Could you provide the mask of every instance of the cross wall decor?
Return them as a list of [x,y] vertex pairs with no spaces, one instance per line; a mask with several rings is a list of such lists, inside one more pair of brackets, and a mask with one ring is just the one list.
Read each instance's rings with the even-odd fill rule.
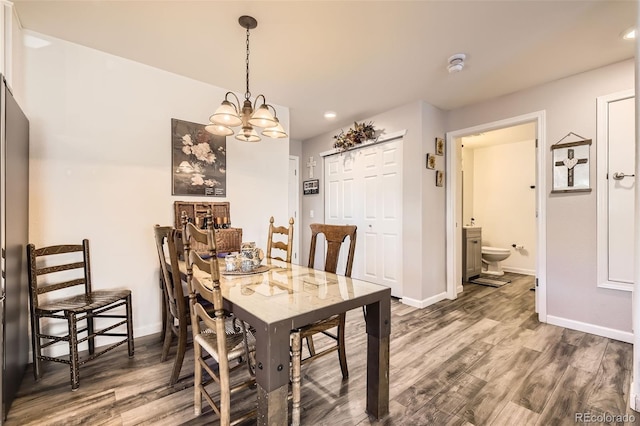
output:
[[[589,175],[590,171],[589,152],[592,141],[585,139],[575,133],[571,132],[555,144],[551,146],[553,153],[553,188],[552,193],[583,192],[590,192]],[[582,139],[578,141],[561,143],[561,142],[572,134]]]

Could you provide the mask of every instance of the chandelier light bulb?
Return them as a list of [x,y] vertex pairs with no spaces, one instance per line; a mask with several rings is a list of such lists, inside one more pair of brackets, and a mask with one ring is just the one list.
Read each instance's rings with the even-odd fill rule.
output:
[[216,111],[210,118],[210,121],[215,124],[229,127],[233,127],[238,126],[242,124],[242,120],[238,115],[237,110],[229,100],[224,100],[220,106]]
[[248,121],[251,125],[263,128],[276,127],[277,123],[273,116],[270,112],[266,104],[264,104],[257,108]]
[[257,142],[261,140],[261,139],[255,130],[252,126],[243,126],[241,131],[235,136],[235,139],[245,142]]
[[285,133],[284,129],[277,118],[274,118],[277,123],[277,125],[273,127],[267,128],[262,132],[262,135],[273,138],[286,138],[287,136],[286,131]]
[[212,134],[220,136],[228,136],[233,135],[234,131],[231,128],[224,125],[212,123],[206,126],[205,125],[205,130]]

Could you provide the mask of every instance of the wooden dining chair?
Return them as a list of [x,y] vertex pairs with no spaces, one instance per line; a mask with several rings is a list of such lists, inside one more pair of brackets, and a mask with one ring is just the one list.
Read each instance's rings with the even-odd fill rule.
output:
[[[274,217],[271,215],[267,242],[266,257],[283,261],[290,263],[292,258],[294,224],[293,217],[289,218],[289,227],[279,226],[274,226]],[[279,256],[274,256],[271,251],[275,249],[282,251],[286,253],[285,259]],[[286,236],[287,242],[282,241]],[[281,239],[276,239],[282,235]]]
[[[32,341],[33,373],[36,381],[42,377],[42,361],[51,361],[68,364],[70,368],[71,388],[75,391],[79,386],[79,367],[122,344],[128,343],[128,357],[134,357],[134,349],[131,293],[130,289],[92,290],[90,263],[89,241],[85,238],[80,245],[58,245],[36,248],[34,244],[28,244],[27,250]],[[54,356],[49,353],[43,353],[44,349],[53,350],[52,345],[65,341],[68,346],[68,355]],[[109,337],[111,343],[98,348],[96,344],[97,338],[102,336]],[[78,345],[88,342],[88,355],[81,356]],[[55,330],[57,323],[64,323],[67,331],[52,334],[51,330]],[[126,332],[116,332],[117,327],[126,326]],[[113,337],[124,337],[114,343]],[[45,324],[47,331],[42,331]]]
[[[319,357],[326,355],[337,350],[343,379],[348,378],[348,372],[345,347],[345,328],[346,314],[342,313],[308,325],[294,331],[292,336],[292,420],[294,425],[300,425],[300,385],[301,365],[308,363]],[[326,272],[336,273],[341,248],[348,236],[349,244],[344,276],[350,277],[352,272],[355,251],[357,226],[353,225],[331,225],[314,223],[310,225],[312,234],[308,266],[314,269],[316,248],[318,235],[323,234],[327,244],[324,268]],[[317,353],[313,343],[313,335],[321,333],[333,339],[335,343]],[[302,358],[302,339],[306,339],[309,351],[309,357]],[[328,331],[334,328],[338,329],[334,333]]]
[[172,271],[178,271],[178,248],[175,240],[181,237],[181,233],[171,226],[154,225],[155,242],[159,258],[161,282],[163,283],[163,302],[166,307],[166,317],[163,321],[164,335],[164,340],[161,358],[162,363],[167,360],[174,334],[179,338],[172,372],[169,381],[170,385],[174,385],[178,380],[187,348],[188,336],[188,327],[190,323],[190,317],[188,301],[188,295],[185,294],[179,272],[175,275]]
[[[189,293],[191,319],[194,347],[194,410],[196,415],[200,415],[203,397],[219,416],[221,425],[231,425],[231,393],[255,386],[255,378],[250,364],[251,352],[255,352],[255,338],[243,321],[229,321],[230,314],[224,310],[220,279],[220,273],[213,229],[210,224],[206,230],[199,229],[183,215],[183,237]],[[252,408],[234,418],[234,425],[256,415],[256,404],[252,404]],[[199,253],[191,248],[196,243],[204,244],[208,249],[208,257],[205,261]],[[196,295],[208,301],[214,306],[215,313],[212,317],[202,305]],[[206,361],[212,358],[218,363],[217,369]],[[242,376],[240,370],[245,364],[249,371]],[[232,383],[231,374],[237,371],[239,376]],[[236,365],[230,366],[231,361],[238,361]],[[203,370],[209,375],[208,379],[203,374]],[[209,386],[217,382],[217,388]],[[219,401],[214,400],[215,395],[219,396]],[[211,220],[211,211],[206,214]]]

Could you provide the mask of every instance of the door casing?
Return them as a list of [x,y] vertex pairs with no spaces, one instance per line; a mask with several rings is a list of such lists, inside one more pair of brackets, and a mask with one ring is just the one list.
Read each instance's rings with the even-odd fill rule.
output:
[[547,310],[546,289],[546,183],[544,178],[546,169],[546,153],[543,149],[545,145],[546,125],[545,110],[539,111],[449,132],[446,135],[446,231],[446,259],[447,281],[446,286],[447,298],[456,299],[458,284],[461,279],[461,271],[457,266],[459,249],[461,242],[461,225],[458,213],[461,209],[458,197],[459,178],[457,172],[459,153],[455,141],[461,137],[531,122],[535,122],[537,139],[536,156],[536,207],[537,229],[536,284],[536,311],[541,322],[546,322]]

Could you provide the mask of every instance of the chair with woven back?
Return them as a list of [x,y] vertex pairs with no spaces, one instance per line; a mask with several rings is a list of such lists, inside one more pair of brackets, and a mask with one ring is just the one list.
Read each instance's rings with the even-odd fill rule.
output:
[[[69,365],[72,391],[79,388],[79,367],[90,361],[124,343],[128,343],[128,357],[134,357],[134,351],[131,293],[130,289],[96,290],[92,289],[89,246],[89,241],[85,238],[80,245],[57,245],[38,248],[33,244],[27,245],[27,255],[30,299],[33,369],[35,380],[42,378],[42,361],[53,361]],[[54,351],[54,344],[64,342],[68,345],[68,355],[55,356],[42,350]],[[96,344],[97,337],[108,336],[109,342],[99,348]],[[79,346],[86,341],[88,345],[88,355],[80,352]],[[53,332],[61,322],[66,326],[66,331]],[[122,326],[126,327],[125,333],[116,330]],[[123,337],[114,342],[113,337]]]
[[[342,313],[305,326],[292,332],[292,420],[294,425],[300,425],[300,379],[301,365],[308,363],[319,357],[326,355],[337,350],[343,379],[348,378],[348,372],[345,347],[345,328],[346,314]],[[328,272],[337,273],[341,247],[348,237],[349,243],[344,275],[350,278],[352,271],[355,251],[357,226],[353,225],[332,225],[315,223],[310,225],[312,233],[308,266],[314,269],[316,248],[318,235],[324,235],[326,243],[326,252],[324,270]],[[312,336],[321,333],[332,339],[336,342],[318,353],[315,349]],[[306,339],[309,351],[309,356],[303,359],[301,348],[302,339]],[[328,331],[332,328],[337,328],[336,334]]]
[[[194,409],[196,416],[201,414],[203,397],[220,418],[220,425],[236,424],[256,415],[256,403],[231,421],[231,394],[255,386],[255,378],[250,363],[251,353],[255,351],[255,339],[244,322],[230,320],[230,314],[224,310],[220,279],[220,273],[210,210],[207,214],[209,224],[206,230],[199,229],[192,223],[188,222],[186,214],[182,215],[183,233],[183,241],[186,265],[194,349]],[[208,249],[208,257],[205,261],[199,253],[191,248],[196,243],[204,244]],[[211,303],[215,312],[212,318],[197,296]],[[213,359],[218,363],[217,374],[207,360]],[[231,373],[237,373],[239,378],[231,383]],[[215,389],[219,395],[219,401],[214,401]],[[214,382],[218,384],[218,388],[209,390]],[[235,360],[239,360],[237,364],[231,368],[230,363]],[[248,366],[247,371],[242,375],[242,366]],[[209,379],[204,379],[203,370],[208,374]]]
[[[289,227],[279,226],[274,226],[274,217],[271,215],[267,243],[267,247],[265,256],[268,258],[284,261],[290,263],[292,258],[293,242],[294,221],[293,217],[289,218]],[[282,251],[286,253],[284,260],[282,257],[273,255],[273,250],[275,249]],[[280,235],[283,240],[285,236],[287,240],[286,243],[280,239],[276,239]]]

